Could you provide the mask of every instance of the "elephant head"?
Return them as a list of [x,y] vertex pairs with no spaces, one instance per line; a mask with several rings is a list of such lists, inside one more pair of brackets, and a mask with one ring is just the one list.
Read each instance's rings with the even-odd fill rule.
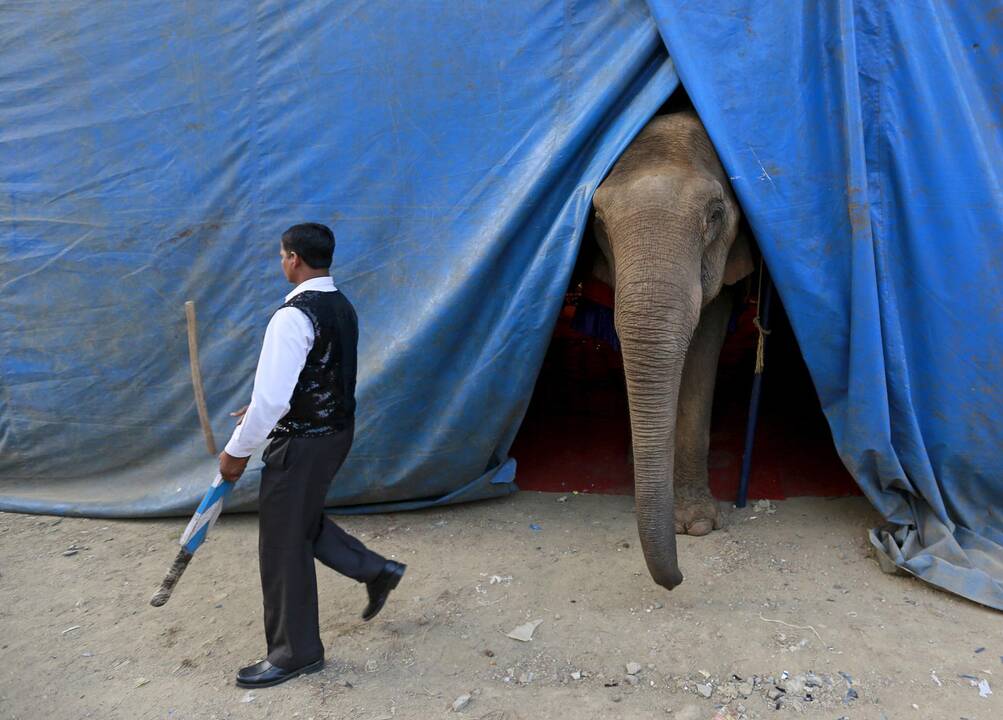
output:
[[655,116],[630,145],[595,193],[596,235],[613,275],[615,324],[622,348],[633,440],[636,506],[639,534],[647,566],[655,582],[670,590],[682,581],[675,539],[673,478],[677,405],[684,363],[703,308],[719,294],[723,284],[735,282],[752,271],[751,255],[744,241],[736,242],[741,212],[707,133],[694,112]]

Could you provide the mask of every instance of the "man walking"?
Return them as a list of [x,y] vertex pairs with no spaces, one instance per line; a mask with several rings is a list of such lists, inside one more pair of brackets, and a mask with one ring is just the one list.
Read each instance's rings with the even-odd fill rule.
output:
[[329,276],[336,239],[330,229],[319,223],[293,225],[281,237],[280,254],[283,273],[295,287],[269,321],[261,350],[250,405],[233,415],[243,417],[219,458],[220,474],[231,483],[242,475],[250,456],[266,438],[272,439],[264,452],[259,501],[259,557],[268,657],[237,672],[237,686],[253,688],[268,687],[323,668],[324,650],[319,634],[317,589],[314,559],[367,586],[369,602],[361,618],[370,621],[382,608],[390,592],[397,586],[407,566],[384,558],[338,527],[323,511],[328,487],[351,449],[354,427],[358,327],[355,309]]

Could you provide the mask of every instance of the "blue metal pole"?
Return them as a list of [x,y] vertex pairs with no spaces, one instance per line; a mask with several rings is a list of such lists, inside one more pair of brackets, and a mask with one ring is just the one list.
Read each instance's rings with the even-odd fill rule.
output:
[[[745,439],[739,487],[735,506],[742,509],[747,503],[749,481],[751,469],[751,463],[762,388],[762,378],[765,367],[762,372],[757,372],[754,376]],[[760,328],[764,331],[769,331],[769,318],[773,287],[772,282],[764,266],[762,271],[764,275],[763,282],[763,292],[759,312]],[[765,347],[765,336],[763,340]]]

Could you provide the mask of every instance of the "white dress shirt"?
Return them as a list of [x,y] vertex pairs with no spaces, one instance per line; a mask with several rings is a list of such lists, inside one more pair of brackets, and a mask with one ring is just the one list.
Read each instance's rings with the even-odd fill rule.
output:
[[[266,439],[275,426],[290,409],[290,400],[315,338],[312,323],[302,311],[293,307],[286,307],[275,312],[268,324],[259,357],[250,404],[242,420],[237,426],[225,448],[225,452],[236,458],[249,457]],[[332,277],[326,276],[305,280],[284,298],[286,302],[304,291],[336,292]]]

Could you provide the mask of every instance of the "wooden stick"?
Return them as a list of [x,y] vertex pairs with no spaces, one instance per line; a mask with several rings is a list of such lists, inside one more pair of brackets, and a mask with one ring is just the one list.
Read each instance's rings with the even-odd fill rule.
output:
[[199,359],[197,335],[197,325],[194,301],[185,301],[185,308],[190,365],[194,394],[200,422],[204,435],[208,451],[213,457],[218,454],[213,432],[210,424],[205,397]]

